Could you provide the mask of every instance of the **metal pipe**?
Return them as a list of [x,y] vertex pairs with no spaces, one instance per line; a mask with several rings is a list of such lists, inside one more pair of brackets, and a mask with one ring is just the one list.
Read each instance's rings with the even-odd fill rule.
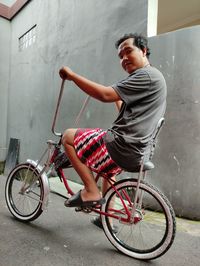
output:
[[65,80],[63,79],[62,81],[59,95],[56,107],[56,109],[53,120],[52,127],[52,131],[54,135],[59,136],[61,137],[62,135],[62,133],[59,133],[55,131],[55,125],[57,117],[60,104],[63,92]]

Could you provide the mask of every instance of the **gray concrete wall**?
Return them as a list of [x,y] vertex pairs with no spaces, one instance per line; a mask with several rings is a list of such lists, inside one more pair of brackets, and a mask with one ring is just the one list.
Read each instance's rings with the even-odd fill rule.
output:
[[152,174],[151,182],[160,187],[168,197],[172,203],[178,215],[194,219],[200,219],[200,214],[199,210],[200,202],[200,195],[199,191],[200,185],[200,74],[200,51],[198,45],[200,41],[200,26],[188,28],[150,38],[150,45],[152,48],[151,62],[156,66],[164,73],[168,87],[168,102],[166,116],[166,122],[161,133],[154,160],[156,167]]
[[4,160],[6,156],[7,150],[7,118],[8,98],[9,80],[9,76],[10,70],[9,72],[10,52],[10,42],[11,26],[9,21],[4,19],[0,17],[0,161]]
[[[44,147],[46,139],[52,136],[50,129],[57,96],[61,81],[58,75],[59,68],[64,64],[71,66],[74,70],[98,82],[109,84],[115,82],[117,78],[122,77],[123,74],[120,68],[114,44],[117,38],[125,32],[130,32],[138,30],[146,35],[147,23],[147,1],[118,0],[112,1],[103,0],[101,1],[94,0],[76,1],[59,1],[33,0],[12,20],[11,57],[11,68],[9,102],[8,121],[9,121],[8,138],[12,137],[19,138],[21,142],[20,157],[20,162],[29,157],[36,159]],[[70,83],[67,82],[63,99],[63,105],[61,109],[61,115],[58,124],[60,130],[73,126],[74,121],[82,103],[86,96]],[[103,104],[93,100],[90,103],[83,119],[82,126],[93,127],[107,127],[113,120],[115,116],[115,107]],[[23,51],[20,52],[18,48],[18,38],[37,23],[36,32],[36,43]]]

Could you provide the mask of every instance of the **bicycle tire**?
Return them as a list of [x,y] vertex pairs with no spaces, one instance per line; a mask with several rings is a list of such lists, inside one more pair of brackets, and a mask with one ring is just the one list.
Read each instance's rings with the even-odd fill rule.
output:
[[8,208],[11,213],[16,219],[21,221],[26,222],[32,221],[39,217],[43,211],[42,207],[42,203],[44,198],[44,189],[42,180],[39,174],[38,170],[28,163],[20,164],[15,167],[10,173],[7,179],[5,187],[5,197]]
[[[139,187],[140,191],[143,191],[143,200],[142,207],[137,207],[135,214],[136,214],[135,223],[128,222],[127,217],[128,217],[126,209],[131,210],[131,205],[134,201],[135,190],[137,185],[137,180],[128,178],[115,183],[116,192],[111,186],[105,194],[106,203],[102,207],[102,211],[116,217],[110,218],[105,215],[101,215],[102,223],[105,234],[113,246],[123,253],[135,259],[148,260],[157,258],[164,254],[170,247],[174,240],[176,229],[175,213],[169,201],[163,193],[159,191],[159,189],[152,185],[144,181],[141,182]],[[120,200],[119,194],[124,199]],[[113,205],[113,199],[115,202]]]

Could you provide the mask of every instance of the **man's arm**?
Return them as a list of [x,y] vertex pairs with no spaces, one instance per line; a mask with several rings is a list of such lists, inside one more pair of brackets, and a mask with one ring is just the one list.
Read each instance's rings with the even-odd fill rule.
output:
[[71,70],[70,68],[66,67],[62,67],[59,72],[61,78],[63,79],[67,79],[72,81],[83,91],[92,97],[103,102],[115,102],[121,100],[119,96],[115,90],[110,86],[105,86],[97,83],[85,78],[85,77],[79,75]]

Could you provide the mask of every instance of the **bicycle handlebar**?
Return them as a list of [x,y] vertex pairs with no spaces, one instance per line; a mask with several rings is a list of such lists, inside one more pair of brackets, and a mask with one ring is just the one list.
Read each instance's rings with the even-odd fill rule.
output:
[[[62,135],[62,133],[59,133],[55,131],[55,126],[56,122],[59,109],[62,96],[64,88],[65,79],[62,79],[62,81],[59,95],[56,107],[56,109],[53,120],[52,127],[52,131],[55,136],[57,136],[61,137]],[[85,109],[89,101],[90,97],[89,95],[88,95],[85,100],[77,117],[75,122],[75,126],[78,126],[78,124]]]
[[62,81],[59,95],[56,107],[56,109],[53,120],[52,127],[52,131],[55,136],[57,136],[61,137],[62,135],[62,133],[59,133],[55,131],[55,125],[57,117],[60,104],[63,92],[65,80],[63,79]]

